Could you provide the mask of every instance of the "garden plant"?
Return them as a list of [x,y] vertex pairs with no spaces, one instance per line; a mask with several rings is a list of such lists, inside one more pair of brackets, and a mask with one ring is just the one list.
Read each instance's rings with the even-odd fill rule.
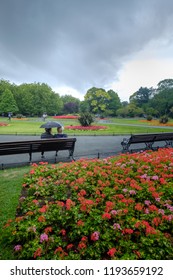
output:
[[45,163],[33,164],[31,170],[24,178],[23,189],[20,197],[15,219],[8,220],[4,227],[3,239],[7,246],[13,248],[15,259],[80,260],[142,260],[173,259],[173,207],[172,203],[173,193],[173,148],[156,151],[122,155],[118,157],[112,157],[105,159],[95,159],[91,160],[83,159],[75,162],[58,165],[49,165]]

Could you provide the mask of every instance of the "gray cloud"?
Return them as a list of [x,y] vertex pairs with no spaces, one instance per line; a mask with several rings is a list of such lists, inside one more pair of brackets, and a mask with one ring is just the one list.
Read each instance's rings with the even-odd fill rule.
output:
[[144,48],[147,44],[153,40],[160,40],[173,37],[173,33],[171,29],[173,22],[173,4],[172,0],[147,0],[143,1],[137,0],[59,0],[1,0],[0,5],[0,78],[8,79],[15,82],[47,82],[51,87],[66,85],[82,92],[92,86],[96,86],[103,87],[107,84],[117,79],[117,74],[122,64],[134,54]]

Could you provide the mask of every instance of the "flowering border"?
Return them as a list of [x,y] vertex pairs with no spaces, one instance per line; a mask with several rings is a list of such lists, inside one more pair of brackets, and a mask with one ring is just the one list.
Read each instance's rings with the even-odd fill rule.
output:
[[9,220],[4,227],[5,238],[14,249],[16,259],[70,259],[74,260],[93,259],[114,259],[118,260],[125,259],[141,259],[145,260],[152,259],[173,259],[173,239],[172,235],[173,221],[173,174],[173,148],[156,151],[122,155],[118,158],[112,157],[102,160],[81,160],[59,166],[53,165],[49,166],[45,163],[34,164],[30,172],[25,178],[23,186],[23,195],[20,199],[20,203],[17,209],[18,216],[13,220]]

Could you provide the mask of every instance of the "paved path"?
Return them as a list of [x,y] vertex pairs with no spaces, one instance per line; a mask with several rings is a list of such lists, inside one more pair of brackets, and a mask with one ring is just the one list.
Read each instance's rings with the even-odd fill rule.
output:
[[[92,158],[97,157],[99,152],[100,157],[102,158],[121,153],[122,148],[121,143],[122,139],[126,136],[76,136],[77,140],[75,146],[74,157],[77,159],[84,157]],[[29,154],[24,154],[20,155],[16,155],[0,156],[0,165],[5,164],[4,165],[9,165],[20,164],[24,162],[26,163],[29,158]],[[33,140],[40,139],[40,136],[24,136],[4,135],[0,135],[0,142],[10,141],[29,140]],[[58,154],[58,161],[63,161],[67,160],[68,151],[60,151]],[[45,160],[50,161],[54,161],[55,152],[45,152]],[[33,161],[42,161],[40,153],[33,153]]]

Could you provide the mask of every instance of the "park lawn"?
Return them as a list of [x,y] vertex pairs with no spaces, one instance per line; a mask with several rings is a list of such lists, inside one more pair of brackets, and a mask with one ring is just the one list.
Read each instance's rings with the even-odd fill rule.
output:
[[[93,123],[93,125],[102,125],[107,127],[107,129],[100,130],[94,131],[89,131],[91,130],[85,131],[68,129],[64,131],[70,136],[81,135],[124,135],[136,133],[150,133],[170,131],[166,126],[155,127],[151,127],[151,123],[145,123],[141,122],[141,119],[126,119],[110,118],[108,124],[107,122],[103,123],[97,122]],[[8,123],[8,126],[0,126],[0,134],[4,134],[23,135],[21,134],[30,135],[39,135],[44,131],[40,127],[43,122],[41,118],[29,118],[26,120],[20,120],[13,119],[9,121],[5,118],[0,118],[0,122]],[[61,123],[64,127],[68,126],[79,125],[78,120],[74,119],[58,119],[57,121]],[[53,134],[57,132],[55,128],[53,130]],[[46,120],[55,120],[50,117]]]
[[7,221],[7,220],[11,219],[15,217],[15,213],[19,198],[22,189],[22,185],[24,174],[25,174],[29,171],[30,167],[25,167],[17,168],[2,170],[0,170],[1,185],[0,190],[0,206],[1,204],[0,213],[0,259],[12,259],[12,252],[7,248],[3,245],[3,241],[1,238],[3,231],[3,226]]

